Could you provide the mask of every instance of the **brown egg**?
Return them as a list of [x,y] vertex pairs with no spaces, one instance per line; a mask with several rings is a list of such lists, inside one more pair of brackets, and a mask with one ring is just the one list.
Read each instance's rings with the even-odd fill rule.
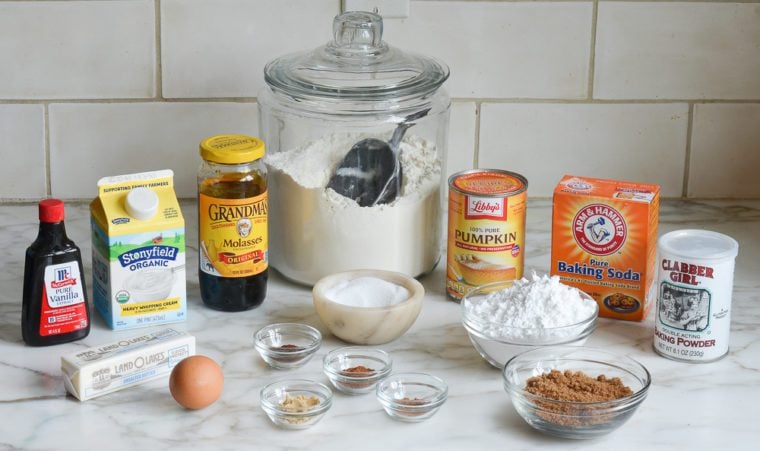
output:
[[184,358],[172,371],[169,383],[170,392],[175,400],[184,407],[190,409],[201,409],[214,403],[221,395],[223,388],[224,378],[221,368],[215,361],[208,357],[200,355]]

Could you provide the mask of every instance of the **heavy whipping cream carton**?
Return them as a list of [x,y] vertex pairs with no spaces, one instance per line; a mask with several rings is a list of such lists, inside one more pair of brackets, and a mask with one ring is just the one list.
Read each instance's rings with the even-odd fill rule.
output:
[[641,320],[645,318],[656,297],[657,289],[655,281],[657,273],[655,264],[660,186],[656,185],[566,175],[555,188],[553,202],[551,275],[558,275],[562,282],[580,289],[593,297],[598,303],[600,316],[629,320]]
[[93,251],[93,297],[95,307],[111,328],[119,330],[182,321],[186,319],[185,246],[184,220],[173,188],[173,172],[169,170],[157,171],[102,178],[98,182],[98,197],[90,204]]

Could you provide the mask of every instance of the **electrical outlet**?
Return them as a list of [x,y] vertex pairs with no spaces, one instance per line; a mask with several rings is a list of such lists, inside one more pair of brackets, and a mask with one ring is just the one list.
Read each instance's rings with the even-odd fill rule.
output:
[[343,0],[343,11],[368,11],[375,12],[384,18],[408,18],[410,11],[410,0]]

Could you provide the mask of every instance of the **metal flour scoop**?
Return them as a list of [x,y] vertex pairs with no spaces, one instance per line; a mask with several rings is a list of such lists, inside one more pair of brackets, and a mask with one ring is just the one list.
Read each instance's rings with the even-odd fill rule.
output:
[[396,199],[400,189],[402,169],[399,159],[399,146],[407,129],[415,125],[414,121],[427,115],[430,108],[412,114],[406,117],[403,122],[399,123],[390,140],[386,142],[375,138],[368,138],[355,143],[337,167],[327,186],[345,197],[355,200],[360,206],[365,207],[389,203]]

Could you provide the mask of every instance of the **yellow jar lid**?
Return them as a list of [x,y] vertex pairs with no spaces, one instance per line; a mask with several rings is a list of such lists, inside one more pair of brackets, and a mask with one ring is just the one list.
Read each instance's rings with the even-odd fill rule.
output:
[[199,144],[201,157],[205,160],[217,163],[226,164],[240,164],[250,162],[262,158],[265,152],[265,145],[263,141],[257,138],[249,136],[236,134],[226,134],[213,136],[205,139]]

